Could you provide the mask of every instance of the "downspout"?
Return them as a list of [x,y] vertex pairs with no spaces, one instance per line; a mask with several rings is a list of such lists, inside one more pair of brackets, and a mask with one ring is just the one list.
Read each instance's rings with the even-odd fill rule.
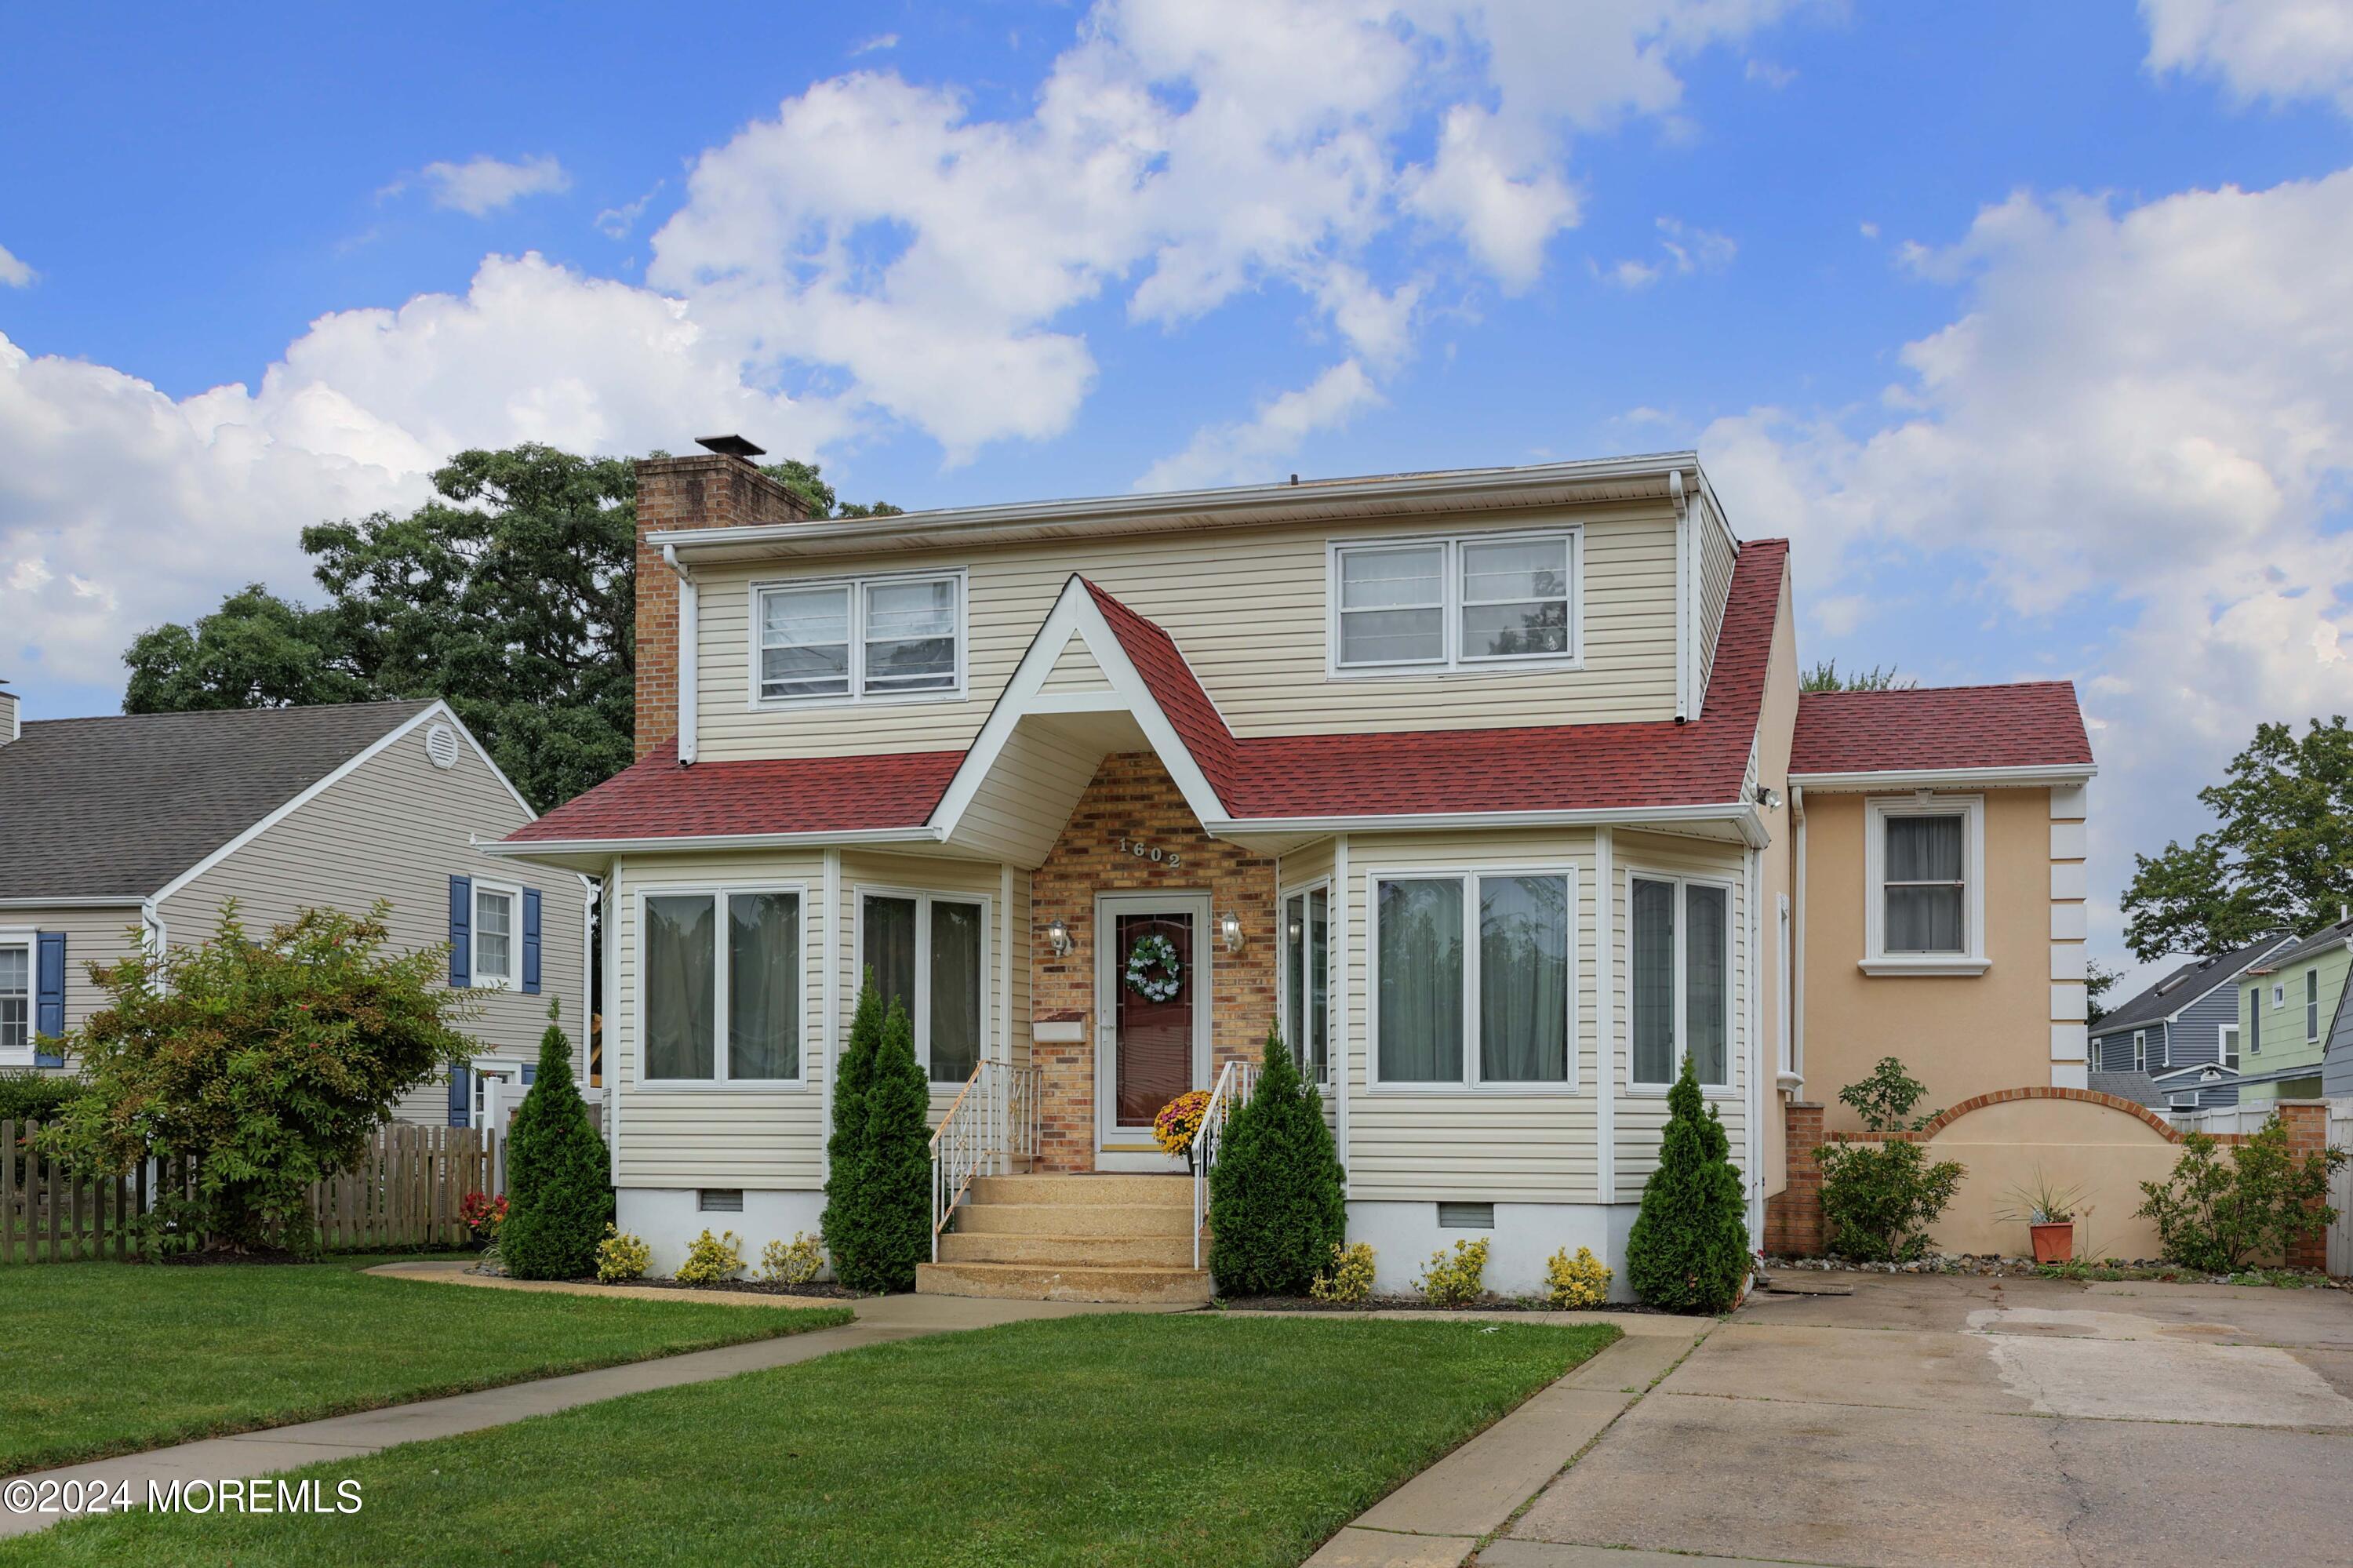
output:
[[691,765],[697,758],[698,668],[699,628],[698,622],[699,591],[694,579],[677,556],[675,545],[662,546],[662,558],[679,578],[677,619],[678,640],[678,698],[677,752],[681,765]]
[[1807,874],[1807,827],[1802,787],[1790,786],[1790,809],[1795,823],[1792,927],[1791,1033],[1792,1042],[1791,1070],[1797,1081],[1792,1090],[1802,1095],[1805,1075],[1805,951],[1808,909],[1806,902]]
[[1758,906],[1761,885],[1761,852],[1753,848],[1744,851],[1744,922],[1746,935],[1745,1015],[1748,1067],[1745,1098],[1744,1136],[1750,1245],[1752,1251],[1761,1249],[1764,1204],[1764,1175],[1757,1154],[1762,1148],[1763,1087],[1765,1053],[1761,1018],[1761,922]]
[[1694,662],[1691,656],[1694,626],[1692,587],[1696,578],[1691,509],[1680,471],[1668,473],[1668,493],[1675,513],[1676,529],[1675,633],[1676,642],[1674,723],[1683,724],[1692,715]]

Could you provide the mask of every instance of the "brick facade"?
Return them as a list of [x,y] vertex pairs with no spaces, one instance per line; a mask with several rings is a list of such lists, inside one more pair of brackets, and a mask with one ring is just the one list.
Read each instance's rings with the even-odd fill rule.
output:
[[[2290,1154],[2298,1160],[2321,1153],[2327,1146],[2329,1107],[2326,1101],[2281,1102],[2275,1108],[2287,1136]],[[2327,1232],[2319,1229],[2290,1243],[2284,1256],[2285,1266],[2292,1269],[2323,1270],[2327,1267]]]
[[659,744],[675,737],[678,728],[678,579],[646,537],[652,532],[807,520],[807,512],[789,490],[742,458],[709,454],[642,460],[637,465],[635,758],[641,758]]
[[[1277,898],[1275,861],[1207,836],[1156,758],[1147,753],[1105,758],[1031,884],[1033,1015],[1040,1019],[1074,1016],[1086,1020],[1082,1042],[1034,1044],[1033,1059],[1040,1068],[1041,1127],[1039,1170],[1050,1172],[1092,1171],[1096,1149],[1094,991],[1099,952],[1093,916],[1096,893],[1143,890],[1208,893],[1213,921],[1229,912],[1240,916],[1247,941],[1239,955],[1217,946],[1212,963],[1211,1067],[1232,1058],[1258,1058],[1276,1015]],[[1123,835],[1178,854],[1178,869],[1121,850]],[[1076,947],[1067,959],[1055,955],[1045,930],[1057,917],[1065,922]],[[1215,930],[1199,934],[1204,944],[1215,940]]]
[[1777,1256],[1807,1257],[1820,1255],[1823,1249],[1820,1173],[1814,1153],[1823,1141],[1824,1107],[1818,1103],[1792,1102],[1786,1104],[1786,1172],[1784,1191],[1767,1198],[1765,1229],[1765,1252]]

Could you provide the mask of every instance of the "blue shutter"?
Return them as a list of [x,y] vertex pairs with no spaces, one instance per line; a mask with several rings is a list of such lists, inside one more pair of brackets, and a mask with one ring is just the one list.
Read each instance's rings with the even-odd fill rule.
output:
[[454,1128],[465,1128],[470,1123],[470,1070],[463,1065],[451,1068],[448,1105],[448,1125]]
[[[67,936],[63,931],[37,933],[36,1035],[56,1039],[65,1033],[65,1004]],[[44,1067],[63,1067],[63,1054],[37,1048],[36,1065]]]
[[463,988],[470,985],[470,933],[471,887],[470,877],[450,876],[448,931],[449,953],[449,982],[451,986]]
[[541,893],[533,887],[522,890],[522,989],[525,993],[537,994],[541,989]]

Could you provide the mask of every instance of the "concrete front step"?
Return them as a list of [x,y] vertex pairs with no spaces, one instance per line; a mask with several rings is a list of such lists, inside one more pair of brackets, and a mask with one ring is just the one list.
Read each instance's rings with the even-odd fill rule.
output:
[[918,1265],[916,1288],[920,1294],[1017,1299],[1157,1305],[1207,1305],[1212,1293],[1208,1273],[1189,1268],[1069,1266],[1001,1263],[943,1262]]
[[1190,1204],[1180,1207],[1160,1204],[997,1203],[966,1202],[955,1209],[955,1229],[966,1234],[982,1234],[1102,1237],[1190,1236],[1194,1229]]
[[1194,1262],[1192,1239],[1185,1234],[1120,1236],[956,1232],[946,1233],[939,1239],[942,1262],[1082,1266],[1155,1266],[1189,1269]]
[[1150,1205],[1190,1208],[1194,1199],[1193,1181],[1187,1176],[1087,1174],[1083,1175],[1022,1175],[975,1178],[967,1201],[992,1204]]

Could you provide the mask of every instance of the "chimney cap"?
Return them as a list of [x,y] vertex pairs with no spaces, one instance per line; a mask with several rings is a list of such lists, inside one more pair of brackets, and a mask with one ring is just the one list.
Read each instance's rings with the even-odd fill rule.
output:
[[697,439],[697,444],[714,453],[739,458],[746,461],[765,453],[765,449],[754,444],[740,435],[731,433]]

